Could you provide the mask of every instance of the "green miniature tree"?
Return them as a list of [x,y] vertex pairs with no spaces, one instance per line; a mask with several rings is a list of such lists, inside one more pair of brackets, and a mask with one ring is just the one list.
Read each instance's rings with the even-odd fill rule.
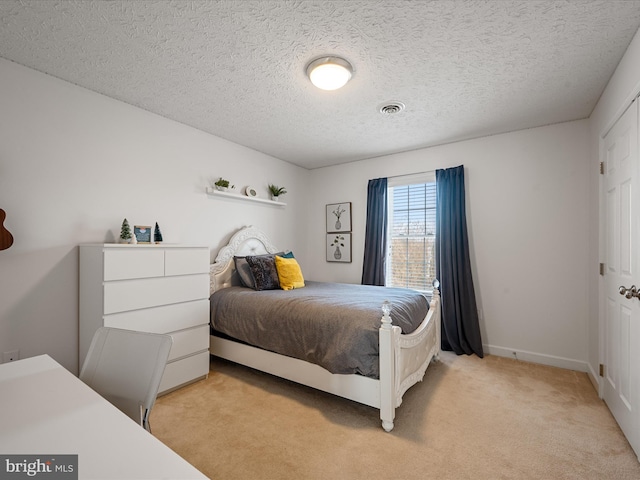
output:
[[155,223],[154,236],[154,241],[155,243],[159,243],[163,241],[162,233],[161,232],[157,222]]
[[132,234],[130,226],[126,218],[125,217],[122,224],[120,238],[123,240],[128,241],[132,238]]

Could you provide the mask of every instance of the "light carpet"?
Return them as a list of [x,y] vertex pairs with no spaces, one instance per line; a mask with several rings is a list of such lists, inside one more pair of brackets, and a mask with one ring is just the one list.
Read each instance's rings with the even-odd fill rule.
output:
[[210,478],[222,480],[245,479],[345,480],[412,479],[533,479],[537,480],[578,479],[640,479],[640,463],[605,405],[598,397],[586,374],[494,356],[459,356],[443,351],[439,361],[431,364],[423,381],[405,393],[403,404],[396,410],[395,428],[388,434],[381,428],[378,410],[218,359],[212,359],[209,378],[158,398],[151,416],[153,434]]

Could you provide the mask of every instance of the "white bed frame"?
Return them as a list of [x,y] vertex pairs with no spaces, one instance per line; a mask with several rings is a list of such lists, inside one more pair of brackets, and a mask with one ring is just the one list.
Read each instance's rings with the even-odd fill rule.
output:
[[[283,378],[355,401],[379,409],[383,428],[388,432],[393,429],[396,408],[401,404],[404,393],[413,385],[422,380],[431,360],[438,357],[440,350],[440,299],[438,289],[434,289],[429,311],[420,326],[412,334],[402,335],[400,327],[392,325],[388,311],[383,311],[379,336],[380,380],[358,375],[333,374],[321,367],[305,361],[285,356],[215,336],[210,336],[210,354]],[[241,284],[232,257],[279,252],[270,242],[264,233],[253,227],[245,227],[233,235],[227,245],[220,250],[211,268],[211,293],[221,288]]]

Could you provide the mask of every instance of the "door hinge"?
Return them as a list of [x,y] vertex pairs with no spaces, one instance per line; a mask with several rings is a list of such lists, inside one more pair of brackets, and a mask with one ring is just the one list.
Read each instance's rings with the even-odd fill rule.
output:
[[605,274],[605,265],[604,263],[600,263],[599,266],[599,274],[602,276],[606,275]]
[[602,160],[599,165],[599,171],[601,175],[604,175],[605,171],[604,167],[604,163]]
[[603,364],[599,364],[599,375],[600,377],[604,377],[605,370],[605,366]]

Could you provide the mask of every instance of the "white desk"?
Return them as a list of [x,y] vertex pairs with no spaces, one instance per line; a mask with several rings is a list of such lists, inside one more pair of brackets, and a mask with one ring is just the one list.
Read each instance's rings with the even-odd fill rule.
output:
[[48,355],[43,355],[0,365],[0,454],[77,454],[79,479],[207,479],[204,475],[87,386]]

